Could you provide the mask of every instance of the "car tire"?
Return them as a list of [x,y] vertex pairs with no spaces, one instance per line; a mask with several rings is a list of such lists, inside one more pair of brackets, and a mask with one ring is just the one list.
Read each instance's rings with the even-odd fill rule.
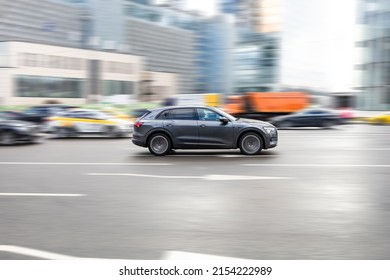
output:
[[326,120],[322,122],[321,126],[324,128],[332,128],[335,124],[334,122],[329,120]]
[[239,144],[239,148],[242,154],[247,155],[255,155],[260,154],[263,148],[263,141],[261,137],[257,134],[252,132],[249,132],[240,137]]
[[17,138],[15,134],[11,131],[5,131],[0,134],[0,145],[13,145],[17,142]]
[[117,138],[121,137],[121,131],[117,128],[119,127],[111,126],[107,126],[105,130],[105,135],[109,138]]
[[166,135],[161,133],[158,133],[151,136],[148,142],[148,148],[150,152],[151,153],[156,156],[164,156],[170,153],[171,152],[171,148],[172,146],[170,138]]
[[54,133],[56,138],[64,138],[68,137],[69,133],[68,134],[68,129],[64,127],[55,127],[54,129]]

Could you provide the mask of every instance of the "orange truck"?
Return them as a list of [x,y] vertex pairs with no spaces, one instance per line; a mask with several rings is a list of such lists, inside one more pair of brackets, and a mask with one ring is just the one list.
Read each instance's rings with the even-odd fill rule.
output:
[[248,117],[253,118],[263,118],[292,113],[304,109],[309,105],[309,97],[306,93],[300,92],[249,92],[241,95],[231,96],[227,97],[227,101],[225,105],[224,110],[234,116]]

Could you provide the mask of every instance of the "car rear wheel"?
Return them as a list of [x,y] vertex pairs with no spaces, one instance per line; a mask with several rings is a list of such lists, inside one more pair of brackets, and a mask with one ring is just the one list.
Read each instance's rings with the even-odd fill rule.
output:
[[118,127],[114,126],[109,126],[107,127],[106,128],[105,135],[110,138],[117,138],[122,136],[122,134]]
[[0,134],[0,144],[3,145],[12,145],[16,143],[17,139],[15,134],[11,131],[5,131]]
[[322,122],[322,127],[326,128],[330,128],[336,124],[334,122],[329,120],[326,120]]
[[148,146],[149,151],[154,155],[159,156],[163,156],[168,154],[171,150],[171,142],[169,138],[165,135],[159,133],[152,136],[149,141]]
[[247,133],[240,138],[239,145],[240,150],[242,154],[249,155],[256,155],[260,153],[263,147],[263,143],[261,137],[255,133]]
[[64,138],[69,137],[71,133],[70,132],[68,128],[64,127],[56,127],[54,131],[55,131],[55,134],[56,138]]

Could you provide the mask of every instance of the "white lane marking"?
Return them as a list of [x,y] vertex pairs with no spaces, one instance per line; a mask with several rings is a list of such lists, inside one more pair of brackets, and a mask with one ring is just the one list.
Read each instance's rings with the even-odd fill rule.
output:
[[198,176],[179,176],[173,175],[175,176],[165,175],[154,175],[144,174],[124,173],[87,173],[84,175],[95,176],[124,176],[143,177],[152,178],[171,179],[197,179],[200,177]]
[[52,197],[76,197],[87,196],[84,194],[64,194],[56,193],[58,194],[52,193],[0,193],[0,196],[33,196]]
[[205,254],[193,253],[178,251],[168,251],[163,254],[163,260],[240,260],[236,258],[235,258],[212,255]]
[[0,165],[100,165],[104,166],[104,165],[108,166],[112,165],[113,166],[168,166],[173,165],[175,164],[169,163],[121,163],[117,163],[89,162],[39,162],[0,162]]
[[85,175],[92,176],[125,176],[142,177],[149,178],[172,179],[196,179],[212,181],[218,181],[241,180],[269,180],[290,179],[294,179],[290,177],[274,177],[252,176],[230,175],[209,174],[202,176],[187,176],[155,175],[145,174],[123,173],[85,173]]
[[80,259],[80,258],[72,256],[65,255],[53,253],[45,251],[33,249],[25,247],[16,246],[8,245],[0,245],[0,252],[6,252],[11,253],[28,256],[34,257],[42,259],[55,260],[65,260],[76,259]]
[[366,148],[362,147],[364,148],[344,148],[344,150],[359,151],[390,151],[390,147],[388,148]]
[[288,177],[277,177],[257,176],[251,176],[231,175],[225,175],[209,174],[211,175],[206,175],[201,179],[215,181],[220,181],[239,180],[277,180],[292,179],[294,178]]
[[357,165],[351,164],[352,165],[344,164],[346,165],[340,164],[239,164],[242,166],[254,166],[273,167],[363,167],[386,168],[390,167],[390,165],[364,165],[366,164],[359,165],[355,164]]

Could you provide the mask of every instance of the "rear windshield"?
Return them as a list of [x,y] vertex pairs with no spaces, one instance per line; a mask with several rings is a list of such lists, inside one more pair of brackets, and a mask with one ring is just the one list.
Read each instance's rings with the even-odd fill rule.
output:
[[151,112],[152,111],[146,110],[142,113],[139,113],[138,116],[138,120],[142,119],[149,115]]

